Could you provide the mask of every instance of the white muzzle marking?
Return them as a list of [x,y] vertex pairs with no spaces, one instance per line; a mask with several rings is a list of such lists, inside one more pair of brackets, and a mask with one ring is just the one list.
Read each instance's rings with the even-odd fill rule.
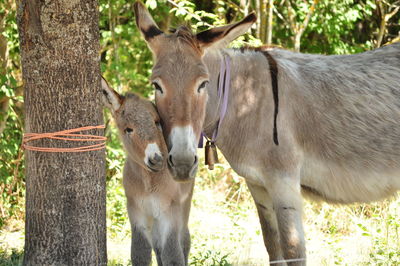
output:
[[193,127],[189,125],[190,126],[178,127],[174,127],[171,132],[168,139],[169,145],[171,149],[170,153],[184,153],[195,154],[197,145],[196,141],[196,137],[194,133]]
[[155,143],[149,143],[146,148],[145,151],[145,156],[144,161],[146,165],[150,158],[153,158],[155,154],[157,154],[161,156],[161,153],[159,148],[157,144]]

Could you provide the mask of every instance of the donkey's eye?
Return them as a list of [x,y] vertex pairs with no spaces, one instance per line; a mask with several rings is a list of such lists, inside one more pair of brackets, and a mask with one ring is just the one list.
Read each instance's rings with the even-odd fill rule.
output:
[[157,90],[162,93],[163,93],[163,91],[161,87],[157,82],[153,82],[152,84],[155,90]]
[[156,121],[155,124],[157,127],[157,128],[162,129],[161,123],[158,121]]
[[133,132],[133,129],[128,127],[123,131],[127,134],[129,134]]
[[206,87],[209,82],[210,81],[203,81],[198,88],[198,92],[200,93],[200,91]]

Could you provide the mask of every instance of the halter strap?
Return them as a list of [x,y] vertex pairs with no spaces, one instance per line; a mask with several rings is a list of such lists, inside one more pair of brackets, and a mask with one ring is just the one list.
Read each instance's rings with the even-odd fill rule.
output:
[[[211,143],[215,143],[220,129],[220,126],[225,116],[227,110],[228,102],[228,98],[230,86],[230,76],[231,72],[230,61],[230,56],[224,55],[221,61],[220,68],[217,93],[220,103],[223,102],[220,109],[219,118],[217,122],[217,126],[214,130],[212,136],[210,140]],[[203,137],[208,137],[202,131],[199,142],[199,148],[203,148]]]

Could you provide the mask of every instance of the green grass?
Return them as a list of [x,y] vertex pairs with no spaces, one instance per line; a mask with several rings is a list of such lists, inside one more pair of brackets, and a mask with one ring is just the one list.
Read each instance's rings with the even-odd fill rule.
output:
[[[206,265],[210,266],[219,265],[267,265],[268,256],[263,244],[261,230],[253,201],[243,179],[235,174],[226,164],[216,165],[215,171],[209,171],[202,165],[197,178],[193,200],[190,221],[190,228],[192,239],[192,244],[189,263],[197,266]],[[307,246],[308,265],[400,265],[400,197],[369,204],[356,204],[344,206],[304,201],[304,222]],[[114,177],[108,180],[107,211],[108,241],[108,251],[109,265],[120,266],[130,265],[130,228],[125,206],[126,202],[121,183],[121,164],[113,164]],[[23,229],[21,225],[19,231],[14,228],[12,233],[4,230],[0,232],[0,265],[20,265],[22,257]]]
[[22,265],[23,255],[23,254],[22,250],[14,249],[12,249],[7,251],[0,248],[0,266],[17,266]]

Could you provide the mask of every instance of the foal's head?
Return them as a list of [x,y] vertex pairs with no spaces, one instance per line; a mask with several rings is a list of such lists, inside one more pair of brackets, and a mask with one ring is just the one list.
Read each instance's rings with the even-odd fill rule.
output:
[[207,98],[207,92],[206,88],[209,80],[208,70],[203,61],[204,53],[211,47],[223,46],[245,32],[255,20],[255,15],[251,14],[238,23],[208,30],[195,35],[187,28],[181,27],[171,34],[164,34],[157,26],[149,13],[142,3],[136,1],[135,5],[136,23],[154,56],[155,62],[151,79],[156,91],[156,105],[163,122],[164,133],[167,141],[169,152],[168,161],[176,180],[185,180],[194,177],[197,170],[198,161],[196,153],[198,143],[204,120]]
[[162,133],[159,116],[155,107],[151,102],[141,98],[134,94],[128,94],[124,96],[119,95],[116,91],[109,87],[106,81],[102,79],[103,100],[106,106],[111,110],[123,142],[125,150],[130,158],[143,167],[151,171],[156,172],[164,168],[167,155],[167,148]]

